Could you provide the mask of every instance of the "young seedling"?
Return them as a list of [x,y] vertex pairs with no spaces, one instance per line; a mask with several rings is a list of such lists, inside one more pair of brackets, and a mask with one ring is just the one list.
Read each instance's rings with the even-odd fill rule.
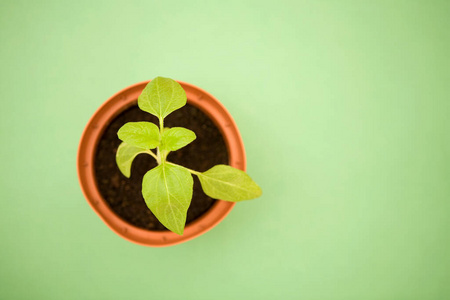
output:
[[[118,130],[118,138],[123,141],[118,148],[116,156],[116,162],[123,175],[129,178],[132,162],[137,155],[143,153],[148,154],[156,159],[158,166],[150,170],[144,175],[142,185],[142,194],[148,207],[164,226],[177,234],[182,235],[184,230],[187,212],[192,198],[193,188],[193,179],[191,174],[198,176],[203,190],[211,198],[234,202],[256,198],[262,194],[260,187],[244,172],[227,165],[217,165],[204,172],[198,172],[170,162],[167,159],[168,154],[187,145],[196,139],[195,133],[188,129],[180,127],[164,128],[164,118],[174,111],[184,106],[187,101],[186,94],[182,87],[175,81],[169,78],[157,77],[147,85],[138,99],[138,106],[142,110],[158,117],[159,121],[159,127],[151,122],[128,122]],[[156,148],[156,153],[152,150]]]

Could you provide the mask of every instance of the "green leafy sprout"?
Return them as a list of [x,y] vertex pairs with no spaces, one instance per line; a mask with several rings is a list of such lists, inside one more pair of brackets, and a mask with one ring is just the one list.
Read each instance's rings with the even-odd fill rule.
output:
[[[148,207],[164,226],[177,234],[182,235],[185,227],[187,211],[191,202],[193,191],[193,180],[192,175],[198,176],[204,193],[212,198],[234,202],[256,198],[262,194],[261,188],[243,171],[227,165],[217,165],[204,172],[198,172],[170,162],[167,159],[168,154],[187,145],[196,139],[195,133],[188,129],[180,127],[164,128],[164,118],[174,111],[184,106],[187,101],[186,93],[179,83],[169,78],[155,77],[144,89],[142,93],[138,98],[138,105],[140,109],[153,115],[159,119],[159,127],[152,122],[129,122],[123,125],[118,131],[118,138],[123,141],[118,148],[116,155],[116,162],[123,175],[129,179],[133,160],[136,156],[143,153],[150,155],[156,159],[158,166],[150,170],[144,175],[142,185],[142,195]],[[156,148],[156,153],[152,150]]]

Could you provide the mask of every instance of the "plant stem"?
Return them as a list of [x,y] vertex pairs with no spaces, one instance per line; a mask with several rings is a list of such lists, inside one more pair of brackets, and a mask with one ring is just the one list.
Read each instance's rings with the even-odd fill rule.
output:
[[[158,146],[157,149],[157,159],[158,165],[159,165],[165,161],[164,153],[161,152]],[[161,138],[163,133],[164,127],[164,119],[162,116],[161,118],[159,118],[160,136]]]
[[146,153],[152,156],[153,157],[158,161],[158,159],[157,155],[155,155],[153,151],[149,150],[148,150],[144,153]]
[[164,120],[163,118],[159,118],[160,131],[161,137],[163,132],[164,126]]
[[157,150],[156,159],[159,166],[161,163],[161,154],[159,148],[160,147],[157,147]]
[[198,176],[198,175],[202,173],[200,172],[198,172],[190,169],[183,166],[181,166],[177,164],[166,161],[165,162],[165,163],[175,166],[183,167],[184,168],[188,170],[189,172]]

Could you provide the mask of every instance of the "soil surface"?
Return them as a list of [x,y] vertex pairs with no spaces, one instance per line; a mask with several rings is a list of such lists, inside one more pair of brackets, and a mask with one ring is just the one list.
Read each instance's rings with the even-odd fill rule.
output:
[[[167,230],[156,218],[146,205],[141,193],[142,179],[146,172],[157,166],[155,159],[149,155],[143,154],[138,155],[133,162],[129,179],[122,175],[117,166],[115,160],[116,151],[121,142],[117,136],[118,129],[127,122],[148,121],[158,124],[158,119],[151,114],[141,111],[136,105],[116,117],[103,133],[99,142],[95,158],[95,175],[100,193],[114,212],[127,222],[141,228],[157,231]],[[166,118],[164,123],[165,127],[184,127],[196,132],[197,139],[185,147],[169,154],[167,160],[197,171],[205,171],[217,164],[228,164],[228,155],[225,143],[219,130],[209,118],[203,112],[191,105],[187,105],[172,113]],[[192,222],[203,214],[214,204],[215,200],[205,195],[202,190],[197,176],[193,176],[194,180],[193,198],[187,213],[187,223]]]

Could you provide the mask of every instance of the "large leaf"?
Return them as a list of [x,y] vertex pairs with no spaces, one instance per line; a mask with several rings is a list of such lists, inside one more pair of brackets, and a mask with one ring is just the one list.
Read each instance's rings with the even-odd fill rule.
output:
[[141,94],[138,98],[138,105],[141,110],[151,113],[161,119],[164,118],[172,112],[184,106],[187,102],[186,93],[179,83],[171,79],[162,77],[156,77],[146,86]]
[[161,140],[161,149],[164,150],[174,151],[179,149],[187,145],[197,138],[194,132],[188,129],[180,127],[175,127],[166,130],[163,132]]
[[245,172],[226,165],[216,165],[207,171],[202,173],[197,174],[201,183],[204,193],[213,198],[229,201],[239,201],[252,199],[258,197],[262,194],[262,190]]
[[154,124],[150,122],[128,122],[119,129],[118,134],[119,139],[125,142],[130,145],[141,148],[146,149],[152,149],[156,148],[159,144],[160,140],[160,135],[158,127]]
[[124,142],[119,145],[116,155],[116,162],[118,167],[122,173],[122,174],[128,178],[130,177],[131,166],[134,159],[138,154],[142,153],[146,153],[147,150],[133,146],[127,144],[127,143]]
[[180,166],[171,165],[164,163],[147,172],[144,176],[142,186],[142,193],[147,205],[162,224],[170,230],[180,235],[184,234],[183,233],[186,220],[186,215],[192,198],[193,188],[193,178],[188,170]]

